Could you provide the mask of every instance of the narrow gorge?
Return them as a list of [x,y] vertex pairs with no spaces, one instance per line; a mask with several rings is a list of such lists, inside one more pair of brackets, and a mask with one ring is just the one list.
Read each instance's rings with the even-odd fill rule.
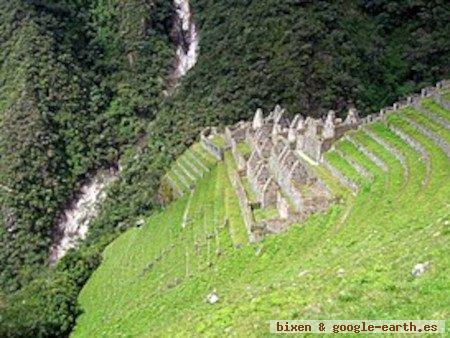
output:
[[[119,178],[120,172],[116,167],[120,168],[119,164],[115,163],[108,169],[99,170],[81,186],[76,196],[60,214],[57,218],[52,237],[52,243],[50,251],[50,262],[54,263],[64,256],[68,250],[76,246],[79,241],[84,239],[89,229],[89,224],[97,215],[104,199],[111,184]],[[197,62],[198,58],[199,40],[197,28],[193,18],[190,5],[188,0],[174,0],[173,40],[175,41],[175,57],[173,63],[173,70],[169,80],[168,89],[168,93],[172,93],[175,88],[179,85],[180,81]]]
[[356,327],[353,318],[393,321],[443,322],[449,330],[450,232],[450,26],[450,1],[308,1],[118,0],[75,1],[65,0],[0,1],[0,338],[7,337],[117,337],[268,336],[276,318],[297,323],[318,317],[328,329],[337,324],[341,333],[351,334]]

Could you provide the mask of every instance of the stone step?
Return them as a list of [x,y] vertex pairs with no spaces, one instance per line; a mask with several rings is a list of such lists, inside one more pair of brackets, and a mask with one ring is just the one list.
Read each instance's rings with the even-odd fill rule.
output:
[[447,156],[448,157],[450,157],[450,145],[439,135],[430,130],[426,127],[418,123],[412,119],[408,117],[404,116],[401,116],[402,119],[406,121],[421,133],[425,136],[433,141]]
[[343,158],[361,175],[369,180],[373,180],[373,175],[361,165],[359,163],[352,159],[352,157],[344,152],[338,149],[335,149],[336,153]]
[[380,145],[388,151],[399,161],[403,168],[405,172],[406,177],[410,176],[409,175],[409,170],[405,156],[394,146],[372,131],[367,128],[362,129],[362,130],[367,136],[371,138]]
[[415,106],[414,104],[414,109],[418,110],[421,113],[428,118],[436,123],[440,124],[443,127],[449,130],[450,130],[450,121],[432,112],[431,111],[420,104],[416,104]]
[[165,176],[170,176],[170,177],[172,180],[178,187],[182,192],[184,194],[186,190],[186,185],[184,181],[180,179],[180,177],[175,173],[173,169]]
[[386,172],[388,171],[388,167],[385,162],[368,149],[363,145],[347,135],[347,136],[344,137],[344,139],[349,141],[350,142],[355,146],[359,149],[358,150],[371,160],[381,169]]
[[195,182],[197,179],[187,168],[182,162],[183,161],[178,160],[177,162],[177,166],[190,183],[195,183]]
[[422,161],[425,165],[426,169],[426,176],[422,182],[422,185],[427,185],[429,177],[431,173],[431,165],[430,158],[428,153],[421,143],[412,138],[412,137],[397,127],[389,123],[388,127],[390,130],[406,143],[418,153]]
[[179,168],[178,166],[174,168],[173,167],[172,172],[173,174],[179,182],[181,182],[184,187],[184,190],[188,191],[192,189],[190,189],[190,184],[186,179],[186,178],[183,173],[181,173]]
[[209,168],[196,156],[192,150],[193,149],[189,149],[186,153],[186,156],[195,163],[198,168],[202,168],[200,169],[204,172],[209,172]]
[[344,186],[348,188],[356,194],[358,192],[359,188],[357,184],[350,179],[348,178],[344,175],[329,162],[324,156],[322,164],[324,168],[328,170],[331,174],[333,176]]
[[217,162],[217,159],[211,154],[206,150],[205,150],[203,146],[199,144],[195,144],[195,145],[191,147],[192,152],[204,163],[209,167],[213,165],[213,164]]
[[179,160],[190,173],[196,176],[196,179],[203,177],[203,171],[196,167],[192,160],[189,160],[186,155],[183,155]]
[[165,179],[166,179],[168,183],[176,193],[179,196],[177,197],[181,197],[184,193],[183,190],[177,183],[170,175],[166,175]]

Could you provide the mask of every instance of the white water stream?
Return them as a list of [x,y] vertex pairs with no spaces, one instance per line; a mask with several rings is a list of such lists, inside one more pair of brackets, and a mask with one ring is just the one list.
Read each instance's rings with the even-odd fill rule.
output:
[[176,51],[176,66],[174,76],[175,80],[178,80],[187,74],[187,73],[196,63],[198,59],[199,39],[197,29],[192,17],[191,9],[188,0],[173,0],[176,8],[175,29],[177,32],[178,45]]
[[[65,255],[68,250],[76,246],[79,241],[84,239],[89,229],[89,224],[97,215],[101,204],[106,196],[106,191],[110,184],[118,178],[119,172],[111,167],[109,170],[102,170],[96,173],[94,177],[86,182],[81,188],[77,197],[72,201],[68,207],[63,210],[57,220],[50,253],[50,262],[55,262]],[[192,14],[188,0],[174,0],[175,8],[175,14],[174,29],[176,33],[177,46],[176,50],[175,69],[173,74],[174,86],[178,84],[180,79],[196,64],[198,57],[199,40],[196,26],[192,19]]]
[[79,241],[85,238],[89,228],[89,224],[97,215],[100,205],[106,197],[106,190],[118,177],[118,171],[113,167],[108,170],[99,170],[94,177],[82,185],[78,195],[60,215],[57,220],[50,255],[50,262],[55,262],[65,255],[69,249],[75,247]]

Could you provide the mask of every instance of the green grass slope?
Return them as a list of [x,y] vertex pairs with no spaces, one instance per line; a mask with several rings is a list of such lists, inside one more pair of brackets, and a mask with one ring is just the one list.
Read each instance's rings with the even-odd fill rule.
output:
[[[336,142],[335,150],[326,156],[342,174],[359,185],[356,196],[343,186],[322,166],[316,168],[318,174],[340,199],[324,214],[311,216],[304,224],[295,225],[281,235],[267,237],[261,242],[236,248],[233,242],[233,229],[243,227],[241,212],[227,174],[232,169],[229,162],[219,162],[199,180],[193,193],[184,195],[160,213],[150,218],[145,226],[129,230],[106,248],[103,262],[84,288],[79,299],[84,311],[72,333],[73,337],[155,336],[238,335],[260,336],[268,333],[270,319],[352,319],[356,318],[387,319],[450,319],[450,257],[447,252],[450,245],[450,159],[434,141],[422,134],[401,115],[424,125],[443,138],[448,139],[450,131],[436,125],[415,111],[408,110],[389,117],[385,123],[375,123],[349,134],[349,138]],[[384,171],[358,150],[355,144],[360,144],[384,162],[389,170]],[[429,156],[425,157],[398,136],[398,129],[421,145]],[[413,277],[410,272],[416,263],[431,262],[431,268],[419,277]],[[212,306],[206,302],[206,296],[215,289],[221,300]],[[401,155],[401,159],[376,141],[375,137],[387,143]],[[441,117],[450,121],[450,112],[441,108]],[[367,175],[363,176],[355,169],[355,162]]]
[[211,167],[217,162],[217,159],[204,149],[200,143],[196,143],[187,150],[173,163],[168,171],[162,179],[162,183],[160,193],[162,199],[167,202],[182,196],[190,191],[190,189],[196,186],[198,180],[210,171]]

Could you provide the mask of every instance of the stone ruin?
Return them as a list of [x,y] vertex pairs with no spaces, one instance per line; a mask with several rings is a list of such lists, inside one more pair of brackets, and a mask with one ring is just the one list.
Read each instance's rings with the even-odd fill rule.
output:
[[[407,106],[417,106],[420,98],[431,97],[448,108],[448,102],[442,99],[439,89],[450,88],[450,80],[437,82],[436,87],[424,88],[420,94],[411,96],[402,101],[396,102],[390,107],[382,109],[379,113],[360,118],[358,112],[354,107],[350,108],[345,119],[338,118],[331,109],[324,118],[314,118],[297,115],[291,120],[286,118],[284,110],[278,105],[265,118],[262,109],[257,110],[251,122],[242,121],[235,125],[225,128],[224,136],[227,146],[220,150],[210,139],[219,133],[216,128],[206,128],[201,135],[201,141],[204,147],[219,159],[223,159],[225,149],[231,149],[238,171],[234,178],[247,179],[260,208],[276,208],[279,215],[278,219],[263,221],[257,224],[252,220],[246,220],[248,231],[256,238],[263,233],[277,233],[283,230],[290,224],[303,220],[310,214],[326,210],[334,199],[327,188],[314,173],[310,167],[325,162],[322,155],[332,147],[333,143],[344,136],[349,130],[356,129],[362,125],[383,119],[389,114]],[[237,149],[237,144],[245,142],[251,147],[251,154],[246,159]],[[243,212],[248,215],[253,206],[246,196],[240,205],[250,209]]]
[[[308,157],[318,154],[313,158],[318,160],[321,155],[338,135],[343,135],[344,131],[357,126],[357,112],[352,113],[352,118],[335,126],[334,114],[330,113],[327,121],[321,121],[309,118],[305,119],[298,114],[291,122],[285,117],[284,110],[278,106],[265,118],[261,109],[256,111],[253,121],[249,122],[240,122],[233,126],[225,128],[225,139],[234,157],[241,179],[247,179],[256,199],[256,207],[277,209],[279,215],[278,219],[263,221],[259,224],[253,224],[253,232],[276,233],[286,228],[289,224],[302,220],[312,213],[326,210],[331,203],[332,197],[325,185],[315,176],[309,166],[308,161],[299,156],[300,151],[308,153]],[[236,148],[240,142],[246,142],[250,147],[251,153],[246,159]]]

